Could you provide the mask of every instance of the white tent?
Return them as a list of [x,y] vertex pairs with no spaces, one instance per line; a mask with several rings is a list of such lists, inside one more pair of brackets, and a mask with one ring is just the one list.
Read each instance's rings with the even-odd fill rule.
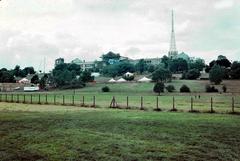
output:
[[108,81],[109,82],[113,83],[117,81],[115,80],[113,78]]
[[126,80],[122,78],[121,77],[118,81],[117,79],[117,82],[126,82]]
[[129,72],[125,73],[125,76],[129,77],[135,75],[132,73]]
[[150,82],[151,80],[151,79],[144,77],[140,79],[139,78],[138,82]]

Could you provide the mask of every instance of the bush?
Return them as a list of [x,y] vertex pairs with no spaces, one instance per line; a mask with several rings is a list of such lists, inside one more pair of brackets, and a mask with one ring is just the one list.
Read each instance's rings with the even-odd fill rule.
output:
[[169,92],[173,92],[175,89],[176,88],[172,85],[168,85],[166,88],[167,91]]
[[111,89],[107,86],[105,86],[102,88],[102,92],[109,92],[110,90]]
[[217,90],[214,86],[206,85],[205,89],[206,87],[206,92],[210,93],[213,92],[218,92],[218,88]]
[[223,85],[222,89],[225,94],[227,90],[227,87],[224,85]]
[[154,92],[159,94],[159,96],[161,92],[164,92],[164,83],[160,82],[159,82],[155,84],[153,90]]
[[180,92],[183,93],[184,92],[188,93],[191,92],[189,87],[186,85],[182,85],[181,89],[180,87]]

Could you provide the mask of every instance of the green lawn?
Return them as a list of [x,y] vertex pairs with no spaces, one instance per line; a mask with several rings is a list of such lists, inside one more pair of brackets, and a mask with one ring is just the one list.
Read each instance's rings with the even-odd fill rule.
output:
[[0,160],[6,161],[21,160],[115,160],[215,160],[229,160],[240,160],[240,148],[239,144],[240,140],[240,117],[236,115],[214,114],[177,113],[163,112],[153,112],[118,110],[99,108],[95,109],[66,106],[38,105],[31,105],[4,103],[0,103]]

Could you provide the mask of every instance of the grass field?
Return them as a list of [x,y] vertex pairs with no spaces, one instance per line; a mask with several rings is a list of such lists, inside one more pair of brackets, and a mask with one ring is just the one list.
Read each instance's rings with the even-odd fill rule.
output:
[[[45,94],[48,94],[47,102],[53,104],[54,102],[54,95],[56,95],[56,104],[62,104],[64,103],[69,105],[74,103],[76,105],[81,105],[83,102],[83,95],[84,97],[84,103],[90,107],[93,103],[93,95],[96,99],[96,106],[104,108],[109,107],[113,96],[115,96],[118,104],[121,108],[126,108],[127,104],[127,95],[129,99],[128,104],[130,108],[135,109],[139,109],[141,104],[141,96],[143,96],[143,105],[145,109],[150,111],[156,108],[156,100],[157,95],[152,91],[154,84],[152,83],[130,83],[110,84],[99,83],[95,84],[88,84],[85,88],[74,90],[57,90],[48,92],[32,93],[26,93],[26,102],[30,103],[30,94],[32,94],[32,103],[39,103],[39,94],[41,94],[40,102],[45,105],[46,101]],[[239,81],[225,81],[224,84],[226,84],[229,89],[227,93],[223,94],[215,93],[204,93],[205,86],[209,81],[198,81],[174,80],[169,84],[173,84],[176,88],[176,92],[172,93],[163,92],[159,98],[159,106],[161,109],[166,111],[171,109],[173,106],[173,96],[175,96],[175,105],[178,110],[183,111],[189,111],[190,109],[191,97],[193,97],[193,109],[200,111],[205,112],[210,110],[210,98],[213,97],[213,107],[216,112],[225,113],[230,112],[232,107],[232,97],[235,97],[234,103],[236,112],[240,112],[240,93],[235,93],[239,88],[238,84],[240,85]],[[178,92],[180,87],[184,84],[187,84],[190,88],[192,92],[183,94]],[[106,85],[109,86],[111,91],[107,93],[101,92],[101,88]],[[10,93],[9,93],[6,99],[4,93],[2,96],[2,100],[5,101],[5,100],[11,101],[12,97]],[[20,93],[19,101],[23,103],[23,93]],[[17,100],[17,96],[14,92],[13,99],[15,103]],[[202,97],[198,98],[199,94]],[[64,96],[64,102],[63,99],[63,94]]]
[[240,140],[240,117],[236,115],[182,113],[132,111],[107,109],[101,108],[93,109],[68,106],[36,105],[17,104],[7,103],[0,103],[0,160],[6,161],[23,160],[115,160],[208,160],[229,161],[240,160],[240,148],[239,144]]

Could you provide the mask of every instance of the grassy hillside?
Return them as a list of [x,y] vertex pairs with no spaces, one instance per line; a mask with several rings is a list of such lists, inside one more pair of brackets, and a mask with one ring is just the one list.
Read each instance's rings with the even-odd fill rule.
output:
[[240,117],[228,115],[208,114],[172,113],[164,112],[160,113],[152,112],[132,111],[97,109],[85,109],[76,107],[28,105],[0,103],[0,152],[1,160],[5,161],[12,160],[112,160],[210,160],[240,160],[240,149],[239,145],[240,139]]

